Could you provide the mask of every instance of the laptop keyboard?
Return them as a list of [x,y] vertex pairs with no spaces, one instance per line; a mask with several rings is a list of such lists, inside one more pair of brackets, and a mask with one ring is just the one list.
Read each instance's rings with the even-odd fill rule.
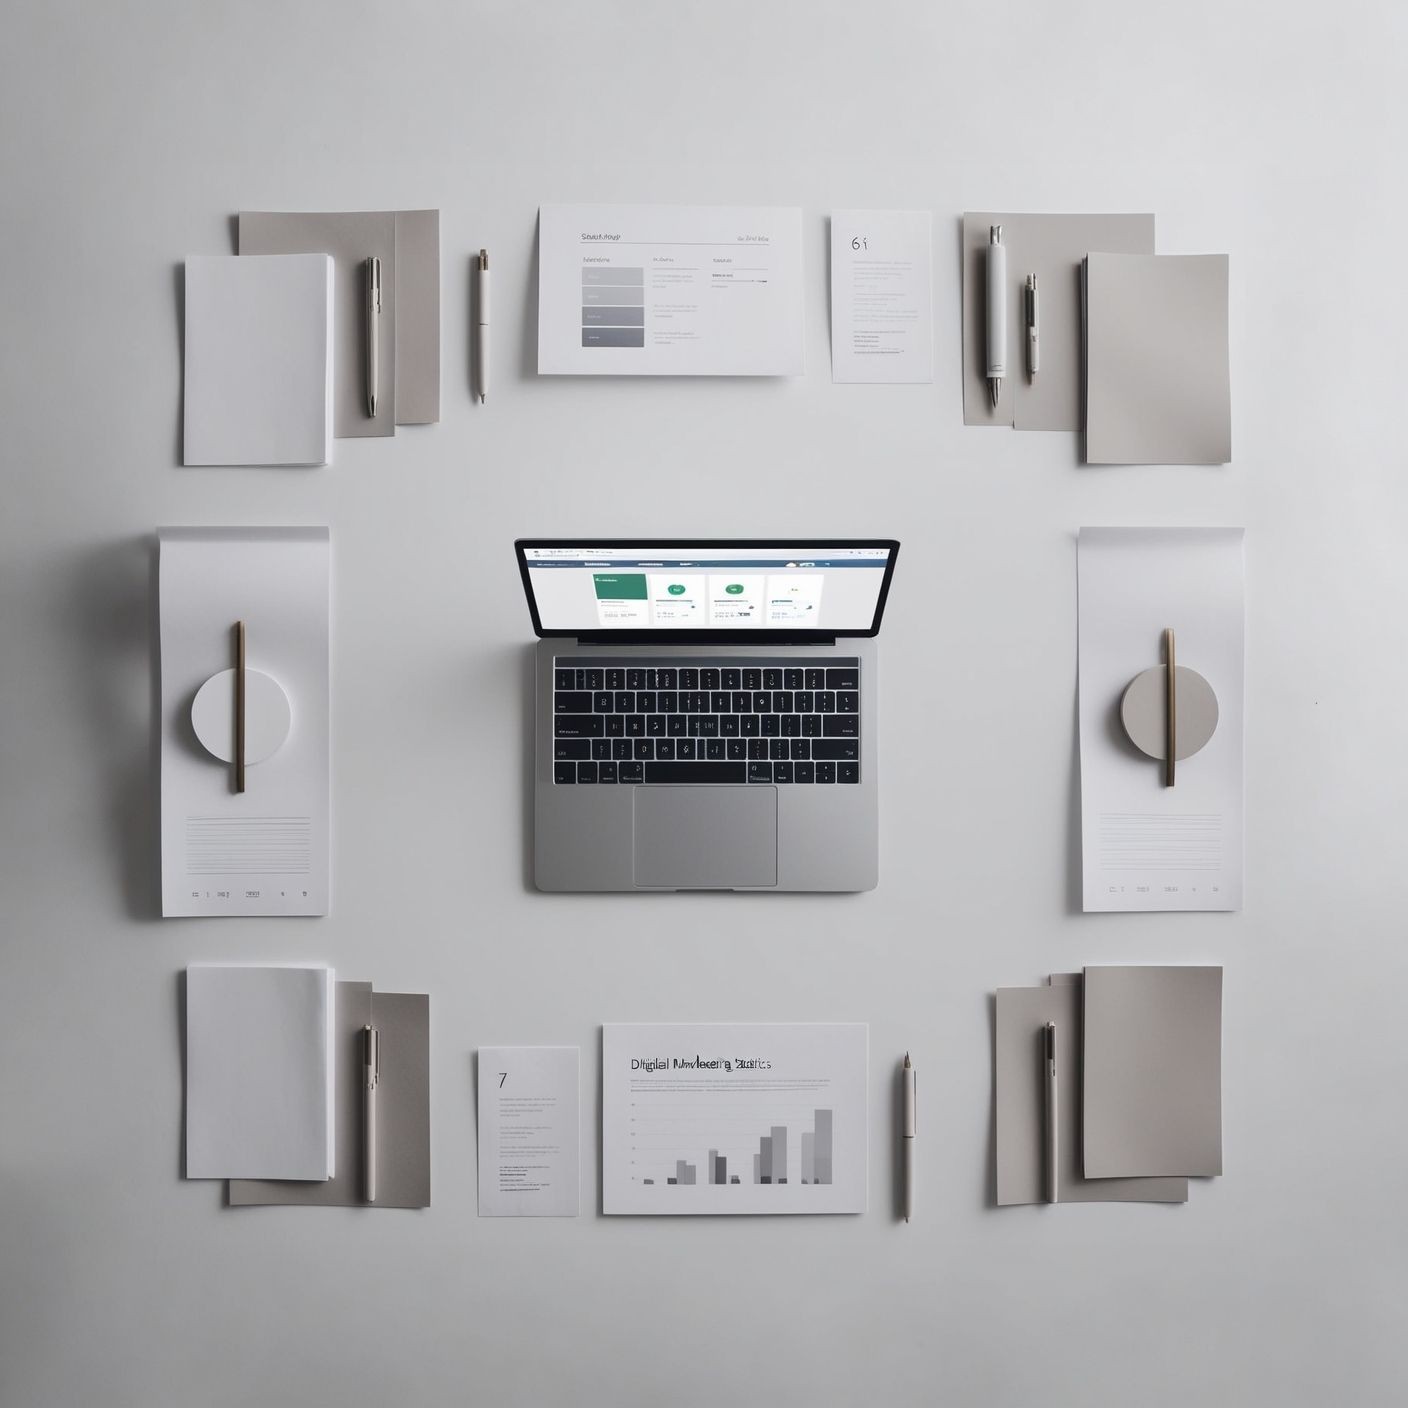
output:
[[771,784],[842,785],[860,782],[860,699],[858,658],[789,659],[772,662],[751,657],[734,665],[680,663],[678,657],[667,663],[594,661],[580,658],[554,667],[554,781],[558,784]]

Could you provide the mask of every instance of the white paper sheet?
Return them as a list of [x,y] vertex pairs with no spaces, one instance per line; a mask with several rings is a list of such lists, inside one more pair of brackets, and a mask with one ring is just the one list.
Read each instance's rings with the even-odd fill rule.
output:
[[578,1216],[580,1206],[580,1157],[579,1048],[573,1047],[482,1047],[478,1057],[478,1147],[479,1217]]
[[333,264],[329,255],[315,253],[268,257],[194,256],[185,262],[183,460],[185,465],[325,465],[331,460],[333,431]]
[[[1243,714],[1244,596],[1243,530],[1238,528],[1083,528],[1079,540],[1079,711],[1084,909],[1088,911],[1233,910],[1241,907],[1243,879]],[[1204,675],[1217,697],[1219,715],[1214,735],[1202,750],[1177,765],[1174,787],[1164,786],[1162,764],[1136,750],[1125,735],[1118,710],[1126,686],[1141,671],[1160,664],[1162,633],[1174,629],[1177,663]]]
[[837,383],[930,383],[933,378],[932,227],[930,212],[839,210],[831,214],[832,380]]
[[868,1027],[863,1024],[607,1024],[603,1034],[603,1211],[608,1214],[864,1213],[867,1203],[868,1133]]
[[540,209],[538,366],[539,374],[791,376],[804,373],[801,214],[797,208],[601,205],[545,205]]
[[186,973],[186,1177],[326,1180],[334,1174],[334,1035],[335,973],[327,967],[272,967],[192,965]]
[[[324,915],[329,909],[329,625],[330,537],[327,528],[165,529],[160,533],[162,886],[164,915]],[[233,627],[241,619],[247,624],[247,667],[273,678],[288,699],[292,722],[286,739],[271,756],[247,768],[245,793],[234,792],[231,767],[204,749],[191,725],[191,705],[202,684],[233,665]]]

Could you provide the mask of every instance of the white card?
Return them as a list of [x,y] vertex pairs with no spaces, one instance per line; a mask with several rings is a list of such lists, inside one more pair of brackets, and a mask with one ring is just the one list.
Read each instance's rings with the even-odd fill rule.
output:
[[[160,571],[162,914],[167,915],[324,915],[329,909],[329,680],[330,540],[327,528],[163,529],[160,534]],[[244,793],[236,792],[232,767],[235,625],[242,620],[246,629],[247,758]]]
[[868,1188],[868,1027],[863,1024],[740,1024],[610,1025],[603,1032],[603,1212],[612,1215],[864,1213]]
[[930,212],[840,210],[831,216],[832,378],[836,383],[930,383],[933,378],[932,224]]
[[[1078,547],[1079,707],[1084,911],[1237,910],[1243,901],[1243,715],[1244,591],[1243,530],[1236,528],[1082,528]],[[1163,763],[1137,750],[1124,733],[1120,711],[1123,693],[1136,675],[1162,663],[1162,635],[1174,630],[1176,665],[1201,674],[1217,698],[1217,724],[1204,748],[1176,764],[1174,786],[1164,786]]]
[[580,1208],[580,1162],[579,1049],[575,1047],[507,1047],[481,1047],[478,1056],[478,1129],[479,1213],[480,1217],[577,1216]]
[[186,1178],[326,1180],[334,1174],[334,1041],[335,974],[330,968],[191,965],[186,973]]
[[801,214],[798,208],[600,205],[546,205],[540,209],[538,369],[540,374],[789,376],[804,373]]

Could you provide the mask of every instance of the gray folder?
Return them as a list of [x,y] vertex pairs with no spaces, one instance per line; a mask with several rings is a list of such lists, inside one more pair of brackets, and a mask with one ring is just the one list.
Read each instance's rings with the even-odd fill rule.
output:
[[[971,212],[963,215],[962,348],[964,420],[967,425],[1005,425],[1024,430],[1080,430],[1085,423],[1082,389],[1081,261],[1093,249],[1153,254],[1156,224],[1152,214],[1047,214]],[[1001,224],[1007,252],[1007,375],[997,409],[990,405],[986,380],[986,255],[990,225]],[[1036,380],[1027,380],[1023,287],[1030,272],[1038,275],[1040,363]]]
[[1139,965],[1086,967],[1084,982],[1085,1035],[1084,1056],[1084,1172],[1091,1177],[1173,1174],[1208,1177],[1222,1173],[1221,1124],[1221,967]]
[[1090,255],[1086,266],[1086,462],[1108,464],[1222,464],[1231,459],[1230,386],[1228,332],[1228,259],[1226,255]]
[[[263,1180],[229,1180],[229,1206],[289,1205],[421,1208],[430,1206],[429,1074],[429,1008],[427,995],[372,992],[370,983],[337,983],[336,1151],[334,1177],[322,1183]],[[362,1027],[370,1021],[378,1030],[381,1065],[377,1096],[377,1201],[368,1205],[364,1188]]]
[[[334,435],[340,438],[392,436],[396,421],[397,318],[396,223],[395,212],[307,213],[242,212],[239,217],[238,248],[241,255],[326,252],[334,258]],[[367,416],[365,325],[366,320],[365,261],[372,256],[381,259],[382,306],[379,347],[381,387],[376,416]]]
[[1187,1178],[1087,1178],[1081,1172],[1081,980],[1055,975],[1050,986],[997,990],[995,1063],[997,1203],[1003,1205],[1046,1202],[1044,1158],[1045,1097],[1041,1055],[1042,1030],[1048,1021],[1057,1025],[1058,1119],[1060,1134],[1057,1187],[1059,1202],[1120,1201],[1181,1202],[1187,1199]]
[[395,211],[396,242],[395,419],[398,425],[435,423],[440,419],[441,342],[440,335],[440,233],[439,210]]

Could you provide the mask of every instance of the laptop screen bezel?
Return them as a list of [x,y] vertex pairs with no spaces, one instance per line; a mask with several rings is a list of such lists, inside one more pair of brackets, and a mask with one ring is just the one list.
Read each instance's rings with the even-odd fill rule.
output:
[[[516,538],[515,551],[534,630],[538,638],[572,638],[599,642],[667,644],[733,644],[822,643],[841,638],[872,638],[878,635],[900,545],[897,539],[841,537],[775,538],[629,538],[592,536],[588,537]],[[541,623],[525,550],[543,548],[638,549],[649,552],[675,547],[688,550],[740,548],[795,550],[797,556],[822,556],[827,549],[888,549],[886,563],[872,621],[868,628],[820,630],[751,629],[733,630],[706,628],[698,630],[598,628],[594,629],[546,628]]]

